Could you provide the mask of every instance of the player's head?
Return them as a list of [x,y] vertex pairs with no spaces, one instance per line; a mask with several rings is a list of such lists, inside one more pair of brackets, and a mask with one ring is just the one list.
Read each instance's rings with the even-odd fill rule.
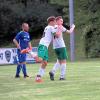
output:
[[55,16],[51,16],[47,18],[47,20],[48,24],[53,25],[57,24],[56,23],[56,21]]
[[29,31],[29,27],[28,23],[23,23],[22,26],[22,30],[28,32]]
[[57,18],[56,16],[56,21],[57,25],[62,25],[63,24],[63,20],[62,16],[58,16]]

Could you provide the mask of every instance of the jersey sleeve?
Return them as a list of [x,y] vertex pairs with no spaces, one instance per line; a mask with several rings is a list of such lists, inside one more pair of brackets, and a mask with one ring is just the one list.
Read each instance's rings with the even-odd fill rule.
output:
[[64,26],[63,28],[63,32],[66,32],[67,30]]

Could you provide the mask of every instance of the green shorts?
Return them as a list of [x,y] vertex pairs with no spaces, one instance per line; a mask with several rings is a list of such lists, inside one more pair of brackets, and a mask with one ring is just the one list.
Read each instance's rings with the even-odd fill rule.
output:
[[43,60],[48,61],[48,50],[46,46],[39,44],[38,49],[38,57],[42,58]]
[[55,52],[57,56],[58,60],[64,60],[68,59],[68,56],[67,51],[65,47],[61,48],[59,48],[55,49]]

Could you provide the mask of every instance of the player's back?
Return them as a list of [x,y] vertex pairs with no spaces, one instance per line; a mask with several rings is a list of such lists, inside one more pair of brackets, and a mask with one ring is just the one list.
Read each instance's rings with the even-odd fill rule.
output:
[[41,39],[39,44],[40,44],[44,45],[48,47],[51,42],[53,37],[52,33],[56,32],[55,31],[53,26],[47,25],[49,26],[46,26],[43,33],[43,37]]

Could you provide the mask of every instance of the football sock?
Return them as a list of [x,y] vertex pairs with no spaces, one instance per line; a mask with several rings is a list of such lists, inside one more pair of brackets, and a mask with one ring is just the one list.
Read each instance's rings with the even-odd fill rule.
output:
[[54,65],[51,71],[53,72],[54,75],[56,71],[60,68],[60,64],[58,60],[57,61]]
[[16,72],[16,76],[19,76],[21,69],[21,65],[19,63],[17,66]]
[[22,64],[22,70],[25,77],[27,75],[26,68],[26,64]]
[[64,64],[61,64],[61,71],[60,78],[65,78],[66,70],[66,63],[62,63]]
[[45,69],[41,67],[39,69],[38,75],[40,75],[42,77],[45,73]]

